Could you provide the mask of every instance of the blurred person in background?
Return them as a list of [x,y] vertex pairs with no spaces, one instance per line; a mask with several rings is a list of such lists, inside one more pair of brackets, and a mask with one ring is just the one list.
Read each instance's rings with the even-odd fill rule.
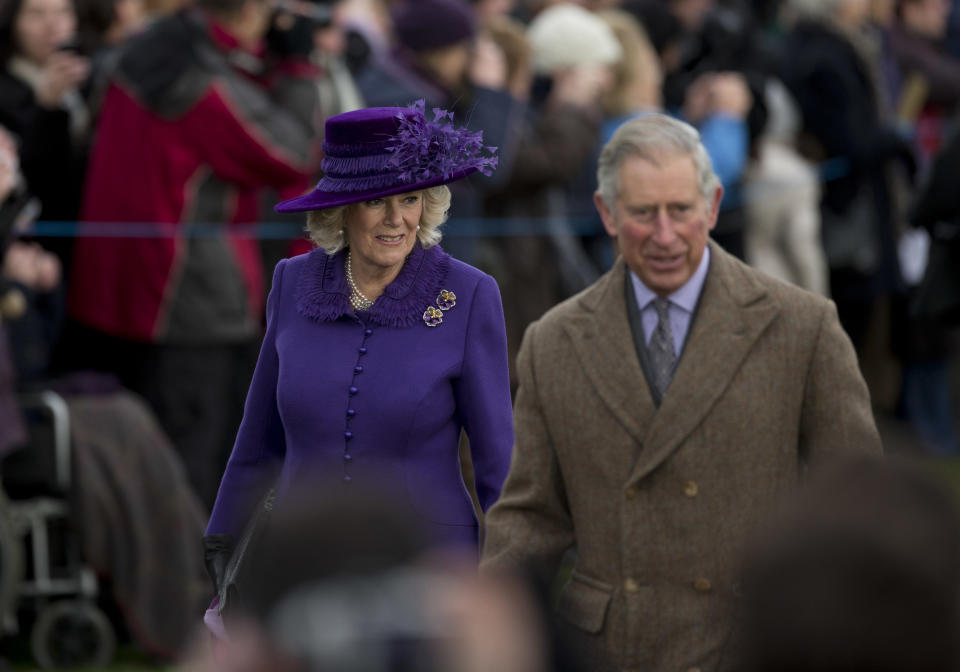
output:
[[[951,117],[956,122],[957,103],[960,99],[960,60],[945,50],[943,40],[946,34],[950,9],[950,0],[898,0],[894,5],[895,17],[889,30],[889,43],[902,85],[899,102],[900,122],[904,133],[909,134],[920,165],[918,173],[925,176],[935,164],[941,175],[931,177],[913,208],[918,212],[925,211],[916,224],[921,230],[908,232],[900,238],[900,252],[905,278],[910,287],[908,301],[916,302],[922,293],[924,303],[944,289],[932,287],[932,278],[923,282],[919,248],[911,248],[909,244],[918,239],[931,244],[927,265],[941,266],[929,270],[935,275],[942,274],[946,257],[956,257],[955,245],[949,242],[956,232],[944,234],[940,227],[951,227],[949,215],[942,224],[931,222],[928,213],[939,212],[952,193],[950,186],[940,194],[928,188],[935,180],[943,190],[943,173],[951,163],[955,148],[939,153],[944,142],[955,142],[950,136]],[[953,414],[949,359],[954,349],[949,329],[933,315],[913,311],[906,320],[903,356],[903,373],[899,409],[918,432],[928,453],[939,455],[953,454],[960,450]]]
[[288,10],[281,4],[274,16],[274,28],[268,33],[267,40],[268,51],[272,53],[305,53],[310,55],[310,61],[317,67],[316,78],[319,89],[319,120],[338,114],[363,107],[363,101],[345,62],[347,43],[345,24],[347,0],[308,0],[291,5]]
[[259,220],[261,195],[268,186],[287,196],[302,192],[317,168],[316,117],[318,110],[317,69],[310,63],[313,41],[276,38],[265,53],[259,51],[269,30],[285,28],[271,23],[276,12],[267,0],[204,0],[154,24],[131,40],[114,69],[103,102],[86,183],[83,220],[90,222],[76,242],[68,298],[70,336],[68,358],[74,368],[90,368],[115,373],[125,385],[147,399],[183,459],[201,501],[210,508],[239,421],[261,331],[265,290],[260,250],[249,225]]
[[[703,75],[689,87],[679,116],[696,127],[709,154],[715,171],[725,189],[737,187],[747,161],[749,131],[746,118],[752,104],[751,94],[744,78],[740,74],[727,72]],[[606,143],[621,124],[640,114],[663,111],[663,74],[659,59],[643,28],[630,13],[620,10],[607,10],[598,15],[610,25],[623,49],[624,56],[614,68],[614,85],[601,100],[606,117],[602,131],[601,141]]]
[[754,145],[755,150],[745,173],[743,192],[747,224],[745,235],[745,260],[752,266],[772,276],[797,285],[822,296],[829,296],[828,270],[821,237],[820,199],[821,195],[820,176],[816,168],[796,151],[796,139],[799,128],[799,114],[789,93],[778,79],[769,78],[764,92],[768,114],[767,123]]
[[[243,416],[204,539],[209,569],[219,598],[205,617],[213,633],[223,636],[220,620],[229,608],[227,562],[242,547],[243,530],[259,517],[257,504],[272,487],[279,503],[296,485],[334,494],[350,488],[375,489],[382,482],[403,486],[390,506],[421,521],[428,543],[476,561],[480,524],[464,480],[458,448],[462,432],[468,436],[474,488],[482,515],[496,499],[508,467],[513,438],[505,332],[499,290],[493,278],[451,257],[438,245],[452,196],[447,184],[496,166],[479,133],[455,127],[444,110],[427,122],[422,104],[407,108],[370,108],[331,117],[326,121],[323,168],[325,175],[311,193],[276,205],[278,212],[309,212],[307,227],[319,249],[277,264],[268,305],[268,325]],[[317,537],[320,549],[333,541]]]
[[[504,57],[494,42],[478,32],[476,19],[467,0],[400,0],[390,10],[393,39],[392,49],[370,63],[357,77],[357,84],[368,106],[404,106],[420,99],[425,99],[427,109],[438,106],[453,111],[471,129],[484,132],[484,142],[499,149],[501,170],[492,179],[479,182],[464,180],[452,186],[457,209],[451,213],[451,233],[458,232],[457,221],[483,216],[484,195],[505,183],[516,150],[517,132],[523,106],[507,90],[507,72]],[[450,237],[447,242],[451,252],[466,262],[475,262],[476,248],[472,241]]]
[[[39,216],[43,220],[74,222],[78,218],[90,132],[88,108],[80,92],[90,73],[90,61],[79,53],[76,10],[72,0],[7,0],[0,10],[0,122],[18,141],[22,173],[43,207]],[[67,265],[71,245],[68,239],[47,239],[45,243]]]
[[[607,81],[596,59],[605,60],[615,45],[610,34],[588,13],[583,33],[569,45],[569,60],[554,70],[546,98],[526,108],[514,161],[504,168],[510,176],[501,187],[491,190],[485,202],[485,213],[504,220],[506,236],[490,242],[483,264],[501,283],[507,324],[510,359],[513,363],[526,326],[558,302],[587,284],[597,272],[567,223],[569,195],[573,185],[591,163],[597,147],[601,111],[596,103]],[[506,55],[508,87],[516,99],[529,102],[534,75],[534,49],[520,23],[505,18],[489,22],[484,29]],[[539,33],[547,45],[555,37],[550,30]],[[512,383],[517,382],[512,368]]]
[[679,21],[668,9],[665,5],[657,0],[624,0],[620,8],[631,15],[646,33],[660,60],[661,67],[663,72],[673,71],[678,67],[682,56],[683,36],[683,28]]
[[895,5],[896,18],[890,30],[890,48],[899,68],[901,81],[905,83],[914,79],[923,92],[916,118],[912,119],[915,144],[923,167],[927,166],[939,147],[946,133],[947,122],[953,115],[960,100],[960,58],[946,52],[942,43],[947,31],[950,8],[950,0],[898,0]]
[[960,668],[960,601],[960,521],[954,493],[925,468],[915,464],[865,459],[848,461],[820,475],[809,488],[787,503],[755,535],[741,569],[741,593],[733,616],[741,626],[737,670],[745,672],[948,672]]
[[514,413],[517,440],[503,494],[487,515],[482,569],[517,563],[534,567],[551,581],[568,551],[576,557],[573,572],[559,596],[557,610],[571,641],[581,647],[591,671],[725,669],[733,621],[722,616],[734,595],[735,565],[741,546],[778,497],[796,487],[807,473],[849,451],[880,453],[880,442],[854,352],[829,301],[768,277],[746,266],[710,240],[723,192],[695,129],[666,115],[646,115],[623,124],[603,150],[598,171],[597,206],[609,235],[617,239],[621,255],[611,270],[586,291],[560,304],[528,328],[518,359],[519,382]]
[[[177,455],[142,400],[107,380],[84,373],[55,378],[50,371],[51,354],[62,319],[62,303],[57,300],[62,271],[57,256],[16,237],[30,215],[28,186],[17,172],[15,146],[0,128],[0,320],[0,385],[14,383],[18,392],[54,391],[66,402],[69,415],[71,461],[70,523],[82,532],[77,535],[82,562],[92,568],[101,582],[101,594],[114,602],[123,628],[147,653],[171,661],[183,654],[194,631],[189,616],[202,606],[205,585],[203,567],[198,557],[205,516]],[[38,458],[28,451],[47,449],[34,438],[20,452],[3,463],[4,488],[11,499],[27,500],[51,494],[37,491]],[[0,410],[0,459],[17,441],[17,419]],[[0,401],[18,402],[9,395],[0,392]]]
[[352,74],[357,75],[372,61],[378,60],[390,49],[391,25],[387,0],[344,0],[341,4],[343,21],[346,37],[345,61]]
[[950,363],[958,356],[957,329],[960,324],[960,195],[955,187],[957,172],[960,168],[960,115],[955,115],[952,129],[932,163],[930,171],[914,195],[908,215],[911,225],[925,229],[931,239],[925,273],[911,296],[911,347],[903,384],[902,401],[907,417],[912,421],[924,440],[928,452],[937,455],[955,455],[960,450],[955,397],[950,378]]
[[[267,51],[274,53],[310,53],[309,62],[315,67],[314,80],[318,89],[318,106],[316,112],[316,123],[321,127],[324,120],[331,116],[363,107],[363,102],[346,60],[348,44],[347,8],[351,0],[290,0],[288,5],[285,0],[275,10],[272,27],[267,36]],[[261,240],[260,245],[265,268],[272,268],[279,259],[309,252],[313,246],[304,235],[291,239],[280,236],[275,239]],[[299,224],[295,218],[279,216],[272,209],[272,203],[276,201],[276,190],[272,189],[266,192],[260,203],[262,221],[288,225],[291,229]],[[322,135],[318,135],[315,142],[322,143]]]
[[148,20],[146,0],[78,0],[78,37],[82,53],[87,54],[91,62],[91,73],[85,91],[92,114],[95,119],[110,76],[119,56],[120,47],[131,37],[142,30],[146,25]]
[[870,10],[870,0],[797,0],[789,6],[796,19],[783,44],[780,68],[781,79],[797,102],[801,118],[798,148],[803,156],[819,165],[823,184],[821,203],[821,235],[829,269],[829,286],[843,325],[856,347],[876,406],[886,410],[895,405],[900,384],[892,380],[898,375],[894,344],[902,344],[905,319],[891,316],[891,307],[901,303],[905,288],[895,247],[904,204],[899,202],[894,185],[898,173],[915,167],[911,145],[898,131],[885,100],[876,44],[865,30]]
[[[24,205],[21,195],[23,188],[16,145],[12,136],[0,127],[0,262],[6,263],[6,255],[14,235],[16,224]],[[3,430],[0,434],[0,459],[21,446],[26,440],[27,436],[17,397],[17,373],[4,330],[0,328],[0,426]],[[22,314],[23,308],[21,299],[7,300],[5,291],[0,298],[0,327],[8,317]],[[0,614],[4,606],[10,605],[14,596],[12,587],[0,586],[6,593],[0,597]]]
[[[570,148],[580,149],[582,143],[589,142],[589,153],[580,163],[563,168],[572,175],[564,182],[550,184],[550,189],[544,192],[548,208],[545,213],[547,229],[557,253],[563,298],[572,295],[592,283],[610,262],[609,247],[592,203],[593,176],[600,145],[599,126],[604,116],[599,101],[613,84],[613,68],[623,56],[622,48],[608,25],[594,13],[576,4],[565,2],[554,4],[537,14],[528,27],[527,36],[532,48],[535,77],[531,104],[536,115],[558,114],[564,106],[576,107],[580,134]],[[548,174],[554,176],[559,172],[555,169]]]
[[725,249],[741,259],[745,257],[744,238],[747,223],[741,189],[753,143],[763,126],[766,113],[763,96],[764,82],[773,62],[773,55],[757,26],[750,6],[743,2],[708,0],[672,0],[666,5],[680,27],[675,50],[664,63],[664,106],[698,128],[708,121],[723,126],[717,134],[726,141],[712,154],[726,191],[724,203],[713,237]]

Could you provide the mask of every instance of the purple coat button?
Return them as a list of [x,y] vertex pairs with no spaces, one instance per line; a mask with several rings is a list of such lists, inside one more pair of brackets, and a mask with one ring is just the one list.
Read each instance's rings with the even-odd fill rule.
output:
[[345,454],[343,459],[344,459],[345,462],[350,462],[352,459],[352,455],[348,454]]
[[355,367],[354,372],[358,374],[363,372],[363,366],[358,365],[358,366]]
[[365,355],[367,352],[368,351],[366,347],[360,347],[359,350],[360,355]]
[[346,431],[344,435],[346,440],[349,440],[353,438],[353,436],[352,432],[348,430],[349,431]]
[[354,386],[351,386],[348,391],[350,395],[354,395],[358,393],[358,388]]
[[366,328],[364,332],[365,335],[368,336],[372,335],[373,332],[372,329],[368,328]]
[[344,482],[346,483],[350,483],[352,480],[351,476],[347,475],[345,475],[343,479]]
[[355,409],[351,408],[347,410],[347,415],[348,417],[352,417],[355,416],[356,412]]

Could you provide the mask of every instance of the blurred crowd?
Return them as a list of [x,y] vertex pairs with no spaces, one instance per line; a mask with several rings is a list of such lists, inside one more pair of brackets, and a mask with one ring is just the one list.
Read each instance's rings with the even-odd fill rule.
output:
[[[930,455],[958,453],[956,324],[960,324],[960,107],[960,2],[948,0],[209,0],[0,0],[0,319],[9,345],[0,350],[0,383],[33,390],[57,384],[90,396],[121,386],[142,397],[170,454],[184,462],[183,476],[164,483],[186,493],[197,541],[235,436],[262,329],[266,278],[277,259],[308,250],[300,221],[273,214],[272,203],[303,192],[318,179],[325,117],[362,107],[424,104],[448,109],[498,151],[499,170],[455,183],[444,248],[495,276],[501,288],[512,364],[526,326],[555,304],[585,288],[609,268],[617,254],[593,206],[598,154],[619,124],[639,115],[664,111],[697,127],[726,193],[713,239],[750,265],[836,301],[842,325],[854,343],[877,413],[906,425]],[[0,457],[15,440],[0,429]]]

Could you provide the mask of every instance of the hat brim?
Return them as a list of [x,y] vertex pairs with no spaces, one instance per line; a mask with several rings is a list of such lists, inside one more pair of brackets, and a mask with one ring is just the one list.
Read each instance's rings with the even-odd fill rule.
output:
[[392,187],[353,192],[333,192],[316,189],[302,196],[280,202],[273,209],[279,213],[289,213],[319,210],[360,202],[391,195],[416,191],[457,181],[477,171],[475,167],[457,171],[447,177],[441,176],[424,181],[408,184],[402,184]]

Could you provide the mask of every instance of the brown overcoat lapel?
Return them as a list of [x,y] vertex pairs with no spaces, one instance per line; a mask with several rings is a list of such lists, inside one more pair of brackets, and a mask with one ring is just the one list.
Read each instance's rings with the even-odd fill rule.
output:
[[568,323],[566,329],[579,359],[598,395],[641,448],[627,484],[640,480],[670,456],[697,427],[726,389],[753,345],[779,313],[780,307],[764,288],[740,268],[738,262],[711,241],[711,262],[696,316],[672,382],[659,408],[655,406],[638,360],[627,314],[624,289],[626,267],[621,257],[593,292],[586,293],[580,302],[584,313]]

